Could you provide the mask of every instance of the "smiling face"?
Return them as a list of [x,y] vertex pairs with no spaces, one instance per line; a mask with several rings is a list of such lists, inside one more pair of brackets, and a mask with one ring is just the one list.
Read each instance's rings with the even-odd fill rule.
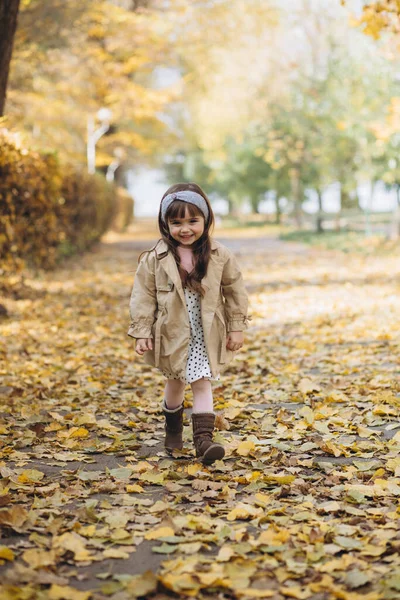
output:
[[203,214],[195,207],[191,204],[190,210],[186,206],[184,215],[168,218],[168,227],[171,237],[181,245],[186,247],[190,246],[198,240],[203,235],[205,224],[205,220]]

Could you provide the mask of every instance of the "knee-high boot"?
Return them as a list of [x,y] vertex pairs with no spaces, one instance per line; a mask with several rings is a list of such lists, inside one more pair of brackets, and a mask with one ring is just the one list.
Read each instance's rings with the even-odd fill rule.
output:
[[193,439],[196,452],[196,456],[200,458],[204,464],[211,464],[217,460],[221,459],[225,456],[225,451],[222,445],[217,443],[213,442],[213,434],[215,423],[215,413],[192,413]]
[[163,404],[163,411],[165,418],[165,441],[164,445],[166,450],[170,452],[175,449],[178,450],[182,450],[183,446],[183,441],[182,437],[183,429],[183,404],[179,407],[171,410],[167,408],[164,399]]

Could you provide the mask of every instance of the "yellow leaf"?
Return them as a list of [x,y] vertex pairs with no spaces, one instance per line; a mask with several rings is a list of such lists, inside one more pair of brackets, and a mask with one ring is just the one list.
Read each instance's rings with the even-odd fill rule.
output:
[[259,508],[257,508],[249,504],[239,502],[237,507],[233,509],[228,513],[227,518],[228,521],[232,521],[236,520],[241,519],[245,520],[250,518],[254,518],[261,515],[263,511]]
[[341,403],[348,402],[348,398],[345,393],[341,391],[332,390],[325,396],[325,400],[328,401],[336,403]]
[[111,536],[111,540],[115,542],[116,541],[125,540],[129,538],[131,538],[131,533],[125,529],[120,528],[122,529],[116,529],[112,532]]
[[142,473],[140,476],[140,480],[148,483],[157,485],[158,484],[162,485],[164,482],[164,474],[162,473],[149,472],[147,473]]
[[255,445],[253,441],[242,441],[239,445],[236,451],[240,456],[248,456],[250,452],[254,452],[255,448]]
[[233,420],[242,412],[242,408],[232,407],[230,407],[225,411],[224,416],[225,417],[228,419]]
[[290,537],[289,531],[285,529],[276,530],[271,528],[263,531],[255,542],[257,546],[262,545],[279,545],[283,543],[287,542]]
[[151,571],[147,571],[142,574],[134,576],[128,583],[126,588],[127,596],[132,599],[134,598],[143,597],[147,598],[149,594],[157,590],[158,584],[158,579],[156,575]]
[[255,504],[264,508],[269,504],[271,503],[271,496],[260,492],[255,494]]
[[391,441],[393,444],[393,442],[397,444],[398,443],[400,443],[400,431],[398,431],[393,437]]
[[167,526],[163,526],[152,530],[146,533],[144,537],[148,540],[156,540],[160,539],[164,537],[173,536],[175,533],[172,527]]
[[303,417],[307,424],[311,424],[314,422],[315,416],[313,411],[310,407],[306,406],[303,406],[299,411],[299,415]]
[[386,464],[387,471],[388,470],[394,472],[394,473],[396,477],[400,477],[400,457],[396,457],[396,458],[389,459]]
[[302,588],[295,586],[297,587],[281,587],[279,591],[283,595],[290,598],[294,598],[298,600],[304,600],[310,597],[311,593],[311,592]]
[[85,527],[81,527],[79,530],[79,534],[84,536],[87,537],[92,537],[95,535],[96,531],[96,525],[92,524]]
[[357,428],[357,432],[360,437],[363,438],[368,438],[373,436],[376,435],[376,432],[361,425],[360,424]]
[[5,546],[0,546],[0,559],[3,559],[9,561],[13,561],[15,557],[13,550]]
[[300,380],[298,387],[299,391],[304,395],[308,395],[314,391],[320,391],[320,388],[321,389],[319,385],[309,378],[304,378]]
[[88,600],[92,596],[92,592],[88,591],[80,591],[75,588],[68,586],[63,586],[52,584],[50,588],[47,593],[49,600]]
[[183,591],[187,594],[193,595],[199,591],[200,585],[197,581],[191,574],[187,573],[180,573],[176,574],[170,573],[165,574],[167,575],[161,575],[160,578],[161,583],[168,589],[175,592],[179,593]]
[[128,553],[118,549],[111,548],[103,551],[103,554],[104,558],[122,559],[126,559],[130,557]]
[[220,413],[216,415],[215,422],[215,429],[220,430],[229,430],[230,426],[228,421],[224,416],[224,414]]
[[199,471],[203,470],[204,467],[199,463],[196,463],[188,465],[187,470],[188,475],[194,476],[198,474]]
[[225,562],[230,560],[235,553],[235,552],[231,546],[227,545],[223,545],[220,549],[216,559],[219,562]]
[[293,475],[265,475],[264,477],[264,481],[268,483],[276,483],[282,485],[286,485],[291,483],[297,478]]
[[[387,405],[382,404],[378,404],[378,405],[374,407],[373,411],[372,411],[374,415],[390,415],[397,416],[397,409],[391,407]],[[398,432],[394,437],[398,436],[398,442],[400,439],[400,432]]]
[[91,556],[85,546],[85,539],[74,532],[66,532],[60,536],[56,536],[53,540],[53,549],[58,550],[70,551],[74,553],[75,559],[77,561],[83,561],[90,560]]
[[340,600],[380,600],[384,597],[378,592],[362,593],[348,592],[336,586],[331,586],[330,591],[335,599]]
[[327,453],[336,456],[334,457],[338,457],[345,453],[336,445],[330,441],[326,441],[321,443],[320,448]]
[[196,554],[200,551],[202,544],[201,542],[192,542],[190,543],[183,543],[179,545],[179,550],[184,554]]
[[89,431],[84,427],[73,427],[70,431],[69,436],[67,437],[74,438],[85,438],[89,435]]
[[16,505],[11,508],[4,510],[0,510],[0,525],[5,525],[9,526],[13,528],[20,528],[24,524],[28,517],[28,511],[23,507],[19,505]]
[[144,491],[142,487],[140,485],[136,484],[128,484],[126,487],[126,492],[129,493],[141,493]]
[[129,520],[129,515],[125,511],[121,510],[116,510],[105,517],[105,521],[111,528],[115,529],[119,529],[124,528]]
[[56,552],[53,550],[48,551],[43,549],[34,549],[34,548],[23,551],[22,558],[31,568],[35,569],[49,566],[54,565],[57,557]]
[[23,483],[34,483],[38,482],[42,480],[44,476],[44,473],[35,469],[29,469],[22,471],[18,476],[18,482]]
[[270,598],[276,596],[275,592],[271,590],[266,590],[251,588],[243,588],[245,589],[235,590],[235,594],[240,597],[243,596],[246,598]]

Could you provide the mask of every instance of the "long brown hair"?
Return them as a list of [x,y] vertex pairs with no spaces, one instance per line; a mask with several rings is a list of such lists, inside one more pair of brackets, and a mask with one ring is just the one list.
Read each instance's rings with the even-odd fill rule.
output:
[[183,286],[187,286],[194,291],[204,295],[204,290],[201,283],[206,274],[211,253],[211,248],[210,233],[214,225],[214,216],[209,199],[201,187],[194,183],[179,183],[170,187],[163,196],[161,201],[168,195],[182,191],[191,191],[195,192],[203,197],[207,204],[209,212],[209,216],[205,223],[203,234],[193,245],[194,268],[190,274],[180,266],[180,258],[177,250],[178,242],[174,240],[169,231],[168,224],[168,219],[179,218],[184,218],[187,210],[190,216],[204,216],[198,207],[190,203],[178,200],[174,200],[168,208],[165,217],[165,223],[161,217],[161,202],[158,219],[159,228],[162,238],[167,245],[176,262]]

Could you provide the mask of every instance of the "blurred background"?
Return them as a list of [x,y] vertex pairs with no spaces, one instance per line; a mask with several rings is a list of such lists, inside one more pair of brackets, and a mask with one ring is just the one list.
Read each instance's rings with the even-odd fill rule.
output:
[[[13,42],[2,121],[3,145],[11,144],[55,161],[61,179],[67,169],[98,177],[134,203],[126,205],[121,227],[127,226],[134,211],[136,218],[156,216],[161,196],[169,185],[178,181],[197,181],[208,193],[221,222],[267,222],[290,226],[293,231],[335,231],[348,228],[369,235],[399,236],[400,178],[400,101],[399,10],[397,1],[369,2],[354,0],[78,0],[43,2],[39,0],[14,0],[18,11],[15,33],[8,24],[9,43]],[[78,175],[71,174],[69,184],[61,183],[61,204],[71,207],[77,203],[73,190]],[[68,254],[66,223],[56,236]],[[12,245],[11,234],[3,229],[3,244]]]

